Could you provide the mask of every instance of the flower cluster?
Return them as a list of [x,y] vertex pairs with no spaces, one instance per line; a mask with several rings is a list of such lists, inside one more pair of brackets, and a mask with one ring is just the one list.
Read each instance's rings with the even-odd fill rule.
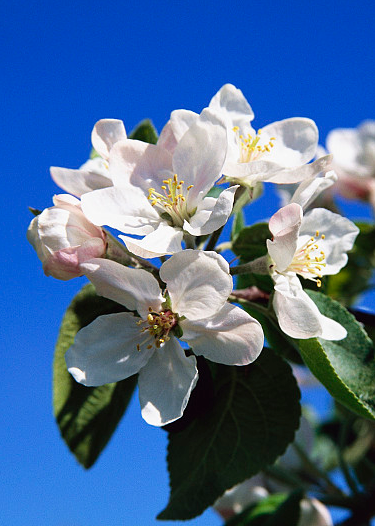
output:
[[[303,216],[303,210],[319,192],[333,183],[336,177],[331,168],[332,156],[327,153],[315,159],[318,143],[318,129],[311,119],[295,117],[272,123],[256,130],[252,127],[253,111],[240,90],[229,84],[222,87],[200,114],[185,110],[173,110],[155,145],[129,138],[121,120],[105,119],[98,122],[92,132],[94,156],[77,170],[51,167],[52,179],[67,193],[54,196],[54,206],[45,210],[31,221],[27,236],[42,262],[45,273],[63,280],[84,275],[95,285],[97,294],[121,304],[128,311],[101,316],[80,331],[66,355],[68,370],[78,382],[88,386],[96,386],[138,375],[139,394],[144,420],[159,427],[181,418],[198,379],[197,356],[225,365],[245,366],[255,361],[264,347],[262,325],[243,309],[227,301],[234,301],[232,274],[239,273],[215,249],[217,238],[243,196],[248,204],[255,196],[254,188],[266,182],[282,185],[299,183],[290,203],[274,214],[269,223],[272,239],[267,241],[268,256],[247,264],[246,272],[268,272],[274,283],[272,306],[282,331],[294,338],[320,337],[335,340],[343,339],[347,333],[341,325],[320,313],[318,308],[304,291],[297,275],[315,281],[319,288],[323,275],[336,273],[344,266],[358,230],[350,221],[324,209],[315,209]],[[108,228],[119,231],[117,241]],[[218,193],[211,191],[215,184],[220,184]]]

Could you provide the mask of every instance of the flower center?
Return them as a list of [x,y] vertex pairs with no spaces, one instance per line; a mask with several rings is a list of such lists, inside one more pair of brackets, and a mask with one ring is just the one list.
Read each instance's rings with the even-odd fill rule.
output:
[[[323,267],[326,266],[325,259],[325,254],[323,250],[319,250],[319,246],[317,242],[320,234],[317,230],[314,238],[314,235],[300,247],[296,252],[291,263],[288,267],[287,270],[294,272],[303,276],[304,278],[316,281],[318,287],[321,287],[321,279],[317,279],[322,277],[321,272]],[[325,235],[321,234],[321,239],[325,239]]]
[[161,187],[162,193],[157,192],[155,188],[150,188],[148,198],[151,202],[151,205],[158,208],[158,211],[162,214],[167,213],[171,221],[174,226],[182,227],[185,220],[189,220],[191,216],[187,210],[186,197],[193,185],[189,185],[186,189],[183,189],[184,181],[182,180],[179,181],[176,173],[173,177],[162,181],[164,183]]
[[[144,343],[150,340],[154,342],[148,345],[147,344],[147,349],[151,349],[154,345],[158,349],[166,342],[170,340],[169,332],[178,324],[178,316],[169,310],[159,312],[159,313],[153,311],[151,307],[149,307],[149,313],[146,320],[141,320],[137,322],[138,325],[143,326],[141,329],[141,334],[146,332],[147,339],[141,343]],[[140,351],[141,344],[137,344],[137,350]]]
[[260,128],[255,136],[249,134],[245,137],[239,133],[239,128],[240,127],[236,126],[232,128],[236,135],[236,138],[239,149],[239,157],[238,162],[243,163],[247,163],[259,159],[265,152],[270,152],[274,145],[275,137],[271,137],[268,143],[264,145],[258,144],[260,140],[261,130]]

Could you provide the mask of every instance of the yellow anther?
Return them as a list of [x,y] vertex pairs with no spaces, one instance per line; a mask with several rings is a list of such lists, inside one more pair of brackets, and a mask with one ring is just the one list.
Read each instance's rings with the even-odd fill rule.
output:
[[187,191],[188,191],[192,188],[193,188],[194,185],[190,185],[187,187]]
[[238,126],[235,126],[231,129],[235,132],[238,132],[239,131],[239,127]]
[[164,186],[161,186],[162,191],[163,190],[167,190],[167,187],[163,185]]
[[319,237],[319,230],[316,230],[315,236],[318,237]]
[[174,174],[174,182],[177,183],[178,179],[178,178],[177,174]]
[[325,235],[323,233],[321,237],[323,239],[325,239]]
[[142,350],[140,349],[140,345],[138,343],[137,346],[136,346],[138,351]]
[[317,286],[319,288],[320,288],[322,283],[321,284],[321,280],[319,279],[316,280]]

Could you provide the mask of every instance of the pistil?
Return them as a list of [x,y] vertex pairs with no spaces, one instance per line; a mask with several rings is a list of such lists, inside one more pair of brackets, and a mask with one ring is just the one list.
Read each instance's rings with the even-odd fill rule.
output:
[[171,219],[173,226],[183,227],[184,220],[189,220],[191,216],[188,211],[186,201],[187,194],[194,185],[189,185],[186,189],[185,196],[183,186],[185,184],[183,180],[178,180],[177,174],[174,174],[173,178],[163,180],[163,185],[160,187],[163,193],[157,192],[155,188],[150,188],[148,198],[151,202],[151,205],[158,208],[161,213],[167,213]]
[[[287,270],[294,272],[303,276],[304,278],[316,281],[318,287],[321,287],[321,280],[322,276],[321,271],[326,266],[325,259],[325,254],[323,250],[319,250],[318,240],[320,233],[316,230],[315,237],[313,236],[300,247],[296,252],[290,265],[288,266]],[[325,238],[324,234],[322,234],[321,239]]]
[[[147,338],[141,343],[146,343],[148,340],[152,342],[147,347],[147,349],[151,349],[154,345],[158,349],[166,342],[170,340],[170,332],[178,323],[178,316],[169,310],[158,312],[153,311],[151,307],[149,309],[149,313],[146,320],[141,320],[137,322],[140,326],[145,325],[141,330],[141,333],[146,333]],[[141,344],[137,344],[138,351],[141,351]]]

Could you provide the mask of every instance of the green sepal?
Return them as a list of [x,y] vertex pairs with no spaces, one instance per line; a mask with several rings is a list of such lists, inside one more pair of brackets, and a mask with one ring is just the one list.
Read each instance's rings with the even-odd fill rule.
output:
[[213,386],[213,400],[206,412],[198,416],[181,431],[169,433],[168,459],[171,491],[169,503],[165,509],[159,514],[158,519],[167,520],[186,520],[197,516],[214,503],[226,490],[261,471],[276,460],[293,440],[295,431],[299,425],[300,409],[299,400],[300,394],[290,366],[270,349],[263,349],[258,359],[248,366],[238,367],[208,363],[212,372]]
[[151,120],[145,119],[138,124],[131,132],[128,137],[130,139],[142,141],[151,144],[156,144],[158,140],[158,134]]
[[314,375],[326,388],[335,399],[353,412],[368,419],[375,420],[375,372],[374,345],[361,326],[349,312],[337,302],[321,293],[310,291],[306,291],[310,297],[318,307],[321,313],[341,324],[347,331],[347,336],[344,340],[330,341],[319,338],[313,338],[299,341],[300,352],[304,361]]
[[70,450],[84,467],[88,468],[93,465],[113,434],[128,405],[136,385],[136,375],[119,382],[96,387],[86,387],[76,382],[68,372],[65,361],[65,353],[72,344],[77,332],[101,315],[127,311],[124,307],[112,301],[96,295],[94,286],[90,284],[83,287],[73,300],[66,312],[63,319],[55,350],[53,369],[53,405],[55,417],[62,436]]
[[35,216],[37,216],[41,214],[43,212],[40,210],[32,207],[28,207],[29,211]]

